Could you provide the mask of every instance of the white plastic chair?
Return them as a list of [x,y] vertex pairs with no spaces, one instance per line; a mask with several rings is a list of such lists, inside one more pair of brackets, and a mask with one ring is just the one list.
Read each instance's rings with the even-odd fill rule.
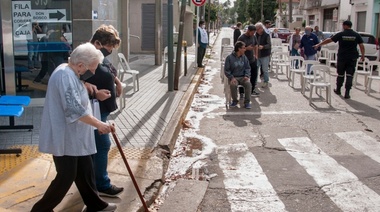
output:
[[[289,59],[289,64],[290,68],[289,69],[290,73],[289,74],[289,78],[288,85],[290,86],[291,81],[292,83],[291,87],[294,88],[295,74],[299,74],[300,76],[301,84],[302,82],[302,75],[304,72],[303,66],[302,64],[304,60],[304,58],[300,56],[290,56]],[[298,63],[298,68],[297,66]]]
[[224,39],[223,37],[221,42],[222,46],[225,45],[231,45],[231,39],[226,37]]
[[[368,96],[370,94],[371,86],[373,80],[379,80],[380,82],[380,74],[379,76],[380,70],[379,72],[380,66],[380,62],[375,61],[372,61],[368,62],[368,67],[370,74],[368,77],[368,82],[366,83],[368,83],[366,87],[366,92]],[[374,75],[374,66],[377,66],[378,71],[378,75]]]
[[121,64],[120,62],[118,65],[118,71],[117,75],[119,79],[121,82],[122,88],[122,92],[119,98],[120,103],[119,104],[120,108],[118,109],[122,109],[125,108],[126,103],[125,105],[126,98],[125,93],[126,95],[126,87],[127,87],[126,83],[123,82],[124,78],[124,71]]
[[331,105],[331,88],[330,75],[328,74],[330,71],[330,67],[325,65],[314,65],[311,67],[311,71],[315,74],[311,76],[315,76],[314,77],[310,83],[310,89],[309,104],[312,104],[312,95],[314,87],[316,88],[316,94],[318,94],[317,90],[320,89],[320,94],[319,94],[321,97],[322,89],[326,89],[326,100],[329,105]]
[[325,64],[328,64],[328,49],[323,47],[322,47],[320,51],[318,53],[318,61],[322,63],[324,60]]
[[282,39],[280,38],[271,38],[271,41],[272,47],[275,46],[282,46]]
[[280,55],[276,54],[282,52],[282,47],[280,46],[276,46],[271,49],[270,62],[270,69],[268,70],[269,72],[272,71],[273,68],[277,69],[277,64],[280,60],[279,56]]
[[337,65],[337,51],[335,50],[328,50],[328,61],[325,63],[330,66],[333,64],[335,64],[336,67]]
[[[164,59],[163,70],[162,74],[162,78],[164,78],[166,74],[166,66],[168,65],[165,65],[169,62],[168,59],[168,49],[167,45],[164,49],[164,56],[163,54]],[[176,61],[176,56],[177,48],[175,45],[173,48],[173,65],[175,65]]]
[[[363,75],[364,77],[364,85],[366,89],[367,87],[368,77],[370,74],[369,68],[368,67],[368,63],[370,62],[368,58],[365,58],[363,63],[358,58],[356,65],[355,72],[353,78],[353,84],[356,89],[357,81],[357,76],[359,75]],[[362,70],[359,70],[359,68],[362,68]]]
[[[320,64],[319,61],[313,60],[304,60],[303,65],[304,73],[302,75],[301,88],[301,93],[304,94],[306,89],[306,85],[308,82],[312,82],[312,79],[313,81],[315,77],[320,77],[318,76],[314,76],[314,72],[312,71],[311,67],[315,65],[319,65]],[[307,68],[310,64],[310,67],[311,65],[309,73],[307,73]]]
[[278,60],[276,64],[276,76],[278,79],[278,73],[280,69],[283,74],[284,72],[282,70],[283,67],[287,68],[286,69],[286,76],[288,76],[289,68],[289,53],[287,52],[278,52],[274,53],[277,55]]
[[139,90],[139,71],[135,70],[132,70],[129,65],[123,53],[118,53],[119,61],[120,62],[123,73],[130,74],[132,75],[133,87],[133,89],[134,93]]

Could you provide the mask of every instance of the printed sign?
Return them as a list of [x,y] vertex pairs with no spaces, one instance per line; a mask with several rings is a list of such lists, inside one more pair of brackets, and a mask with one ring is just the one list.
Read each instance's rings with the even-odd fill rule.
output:
[[13,31],[15,41],[16,40],[29,40],[33,39],[32,23],[55,22],[66,22],[66,9],[51,9],[41,10],[43,9],[32,10],[31,3],[30,1],[12,1]]
[[30,1],[12,1],[13,30],[14,38],[15,40],[20,39],[32,39],[32,20],[31,5]]
[[194,5],[200,7],[198,6],[203,6],[205,4],[206,0],[192,0],[192,1]]

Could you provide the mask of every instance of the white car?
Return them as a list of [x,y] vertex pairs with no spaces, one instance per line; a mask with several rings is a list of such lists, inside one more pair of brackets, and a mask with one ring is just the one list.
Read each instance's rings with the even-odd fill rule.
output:
[[[379,61],[379,42],[374,36],[369,33],[363,32],[358,32],[361,36],[363,40],[363,42],[365,49],[365,57],[372,61]],[[324,46],[326,48],[330,50],[338,50],[338,43],[336,43],[332,42]],[[359,45],[358,48],[359,55],[361,55],[360,48],[359,50]]]

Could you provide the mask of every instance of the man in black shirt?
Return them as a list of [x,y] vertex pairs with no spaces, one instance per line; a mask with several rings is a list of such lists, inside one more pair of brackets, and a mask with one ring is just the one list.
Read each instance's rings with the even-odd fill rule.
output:
[[[249,25],[247,31],[238,38],[238,42],[239,41],[245,42],[246,48],[245,54],[249,61],[251,69],[251,76],[250,81],[252,86],[252,90],[250,91],[252,96],[258,96],[259,94],[255,89],[258,73],[257,65],[257,61],[256,57],[257,53],[257,40],[255,36],[254,35],[256,31],[256,27],[253,25]],[[246,95],[249,95],[248,91],[247,93],[246,91]]]
[[241,34],[241,29],[240,31],[242,23],[240,22],[238,22],[235,29],[234,30],[233,38],[234,40],[233,46],[235,45],[238,39]]
[[333,90],[336,94],[341,95],[341,91],[340,90],[343,85],[344,80],[344,76],[346,75],[345,92],[344,99],[350,99],[350,90],[352,86],[352,82],[355,70],[357,59],[359,56],[357,49],[357,45],[359,45],[361,54],[361,61],[364,61],[365,53],[364,45],[363,44],[363,40],[359,34],[351,29],[352,25],[351,21],[343,21],[343,31],[336,34],[333,37],[326,39],[322,42],[314,46],[316,48],[331,42],[335,42],[339,41],[339,45],[337,63],[337,72],[338,74],[336,84],[337,88]]

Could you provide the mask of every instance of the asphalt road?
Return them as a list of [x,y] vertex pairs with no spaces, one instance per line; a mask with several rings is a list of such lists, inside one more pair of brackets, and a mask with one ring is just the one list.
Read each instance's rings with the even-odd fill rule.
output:
[[[211,179],[204,198],[198,209],[203,212],[228,211],[342,211],[379,211],[380,205],[380,149],[379,124],[380,116],[379,109],[380,103],[378,90],[369,96],[364,93],[363,78],[359,78],[358,88],[352,89],[350,101],[333,94],[331,107],[325,101],[325,96],[319,97],[313,94],[313,104],[309,105],[308,99],[309,91],[305,91],[307,96],[301,95],[299,79],[296,79],[295,88],[289,87],[286,75],[280,74],[277,79],[271,71],[269,88],[261,88],[260,79],[258,84],[260,93],[260,97],[252,97],[252,109],[238,108],[225,108],[223,86],[219,77],[221,38],[228,37],[232,39],[233,30],[224,28],[219,35],[211,54],[207,69],[211,70],[209,76],[206,70],[207,90],[199,93],[220,101],[204,101],[203,107],[210,108],[202,113],[196,133],[210,139],[216,146],[206,160],[208,172],[219,175]],[[334,88],[336,75],[332,74],[331,81]],[[379,83],[372,87],[379,89]],[[195,98],[194,103],[199,102],[199,98]]]

